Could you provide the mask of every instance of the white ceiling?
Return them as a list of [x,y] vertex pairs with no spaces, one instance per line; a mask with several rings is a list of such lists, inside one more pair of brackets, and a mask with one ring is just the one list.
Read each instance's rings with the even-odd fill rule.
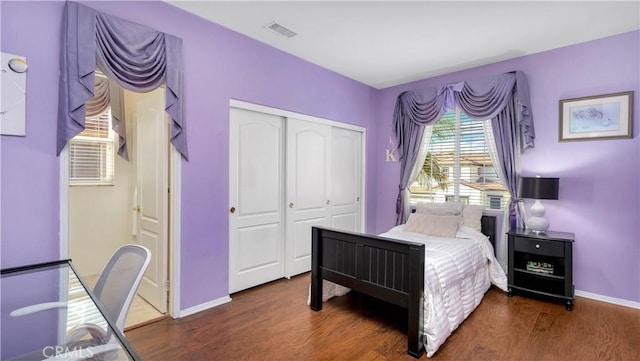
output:
[[[286,52],[378,89],[569,45],[640,29],[640,1],[436,1],[167,1],[176,6]],[[274,20],[299,33],[289,40],[264,28]]]

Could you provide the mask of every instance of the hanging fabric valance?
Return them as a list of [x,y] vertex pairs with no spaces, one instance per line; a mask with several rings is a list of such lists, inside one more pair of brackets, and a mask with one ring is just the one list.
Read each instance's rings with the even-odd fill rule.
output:
[[495,118],[513,98],[517,101],[517,122],[519,123],[524,142],[525,148],[533,148],[535,135],[531,112],[527,78],[521,71],[514,71],[486,79],[450,84],[435,88],[418,91],[407,91],[400,94],[396,102],[393,121],[395,134],[399,151],[402,152],[402,145],[409,140],[403,138],[403,130],[410,123],[414,123],[419,126],[429,124],[438,120],[443,114],[457,105],[472,119],[483,120]]
[[[478,80],[466,81],[418,91],[407,91],[400,94],[397,99],[393,117],[393,127],[396,138],[401,170],[398,199],[396,205],[397,217],[396,224],[405,223],[409,213],[409,185],[411,174],[422,144],[424,126],[436,122],[445,112],[458,106],[471,118],[477,120],[491,119],[496,133],[496,140],[504,141],[506,150],[499,153],[509,182],[515,182],[519,171],[515,161],[517,154],[513,154],[513,145],[520,142],[516,139],[520,134],[526,148],[534,148],[535,131],[531,111],[527,78],[520,70]],[[517,200],[515,194],[509,210],[515,216],[515,204]],[[509,123],[508,127],[500,127],[499,123]],[[509,129],[518,130],[511,133]],[[508,191],[515,193],[513,189]]]
[[122,103],[123,103],[123,89],[116,82],[100,76],[95,77],[94,96],[85,102],[85,117],[97,116],[103,113],[109,108],[111,108],[112,128],[118,136],[118,143],[117,154],[128,161],[128,153],[126,143],[126,129]]
[[[58,122],[57,151],[58,156],[68,141],[83,130],[86,107],[85,103],[94,96],[94,76],[96,65],[112,80],[125,89],[141,92],[149,92],[165,83],[165,109],[171,118],[171,142],[184,157],[188,159],[186,131],[186,124],[182,110],[182,71],[182,40],[178,38],[126,20],[104,14],[84,5],[67,1],[63,30],[60,77],[60,92]],[[121,137],[124,133],[124,125],[114,121],[114,129],[118,127],[122,129]]]
[[94,96],[88,100],[85,104],[86,108],[86,112],[85,117],[91,117],[98,116],[102,114],[109,108],[110,102],[110,91],[109,82],[107,78],[97,77],[95,81],[94,90]]

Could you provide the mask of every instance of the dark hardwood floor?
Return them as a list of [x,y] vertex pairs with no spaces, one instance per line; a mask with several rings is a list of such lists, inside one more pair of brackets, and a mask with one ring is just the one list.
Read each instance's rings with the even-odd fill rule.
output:
[[[406,352],[406,311],[365,296],[353,293],[327,301],[322,312],[311,311],[306,303],[310,276],[306,274],[287,280],[281,280],[232,295],[233,302],[180,319],[166,319],[126,332],[126,336],[143,360],[413,360]],[[516,296],[509,298],[501,291],[492,288],[485,296],[481,304],[449,338],[432,359],[439,360],[640,360],[640,311],[578,297],[573,312],[566,311],[563,304],[537,300]]]

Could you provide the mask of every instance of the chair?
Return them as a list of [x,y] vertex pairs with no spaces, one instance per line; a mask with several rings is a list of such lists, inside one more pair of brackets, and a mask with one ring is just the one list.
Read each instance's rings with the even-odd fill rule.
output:
[[[151,253],[145,246],[128,244],[118,248],[103,269],[93,289],[93,293],[102,304],[107,317],[112,321],[117,329],[123,332],[128,313],[144,273],[150,263]],[[67,335],[66,346],[94,347],[106,344],[113,341],[111,333],[94,324],[86,323],[73,328]],[[13,311],[9,314],[15,317],[55,308],[66,308],[67,304],[63,302],[51,302],[24,307]],[[85,338],[86,334],[90,334],[90,341]],[[109,351],[108,346],[104,351]]]
[[121,331],[123,331],[129,310],[141,281],[144,273],[150,262],[151,254],[149,250],[145,247],[140,245],[129,244],[124,245],[117,249],[101,273],[93,289],[93,293],[102,303],[105,307],[109,318],[115,322],[115,326]]

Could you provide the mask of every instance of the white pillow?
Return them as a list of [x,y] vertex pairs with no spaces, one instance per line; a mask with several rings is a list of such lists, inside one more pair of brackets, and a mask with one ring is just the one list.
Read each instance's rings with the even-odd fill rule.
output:
[[447,202],[445,203],[418,202],[416,205],[416,213],[420,214],[445,215],[460,215],[463,210],[464,204],[460,203]]
[[414,213],[409,216],[409,217],[402,231],[420,233],[430,236],[449,238],[455,238],[461,220],[461,216],[441,215]]
[[481,220],[483,213],[484,207],[480,205],[465,205],[462,212],[463,225],[473,229],[481,233]]

